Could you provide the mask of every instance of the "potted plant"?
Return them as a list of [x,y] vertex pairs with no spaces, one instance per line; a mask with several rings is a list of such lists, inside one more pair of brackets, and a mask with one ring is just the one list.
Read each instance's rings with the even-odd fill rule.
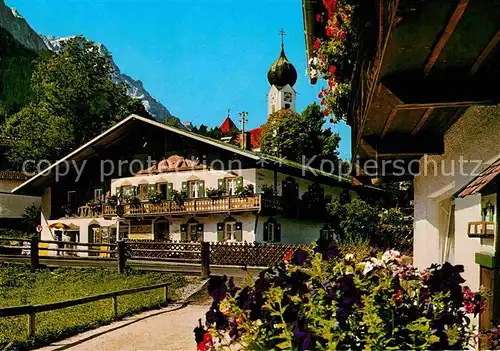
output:
[[117,206],[119,198],[115,195],[108,195],[106,198],[106,204],[114,208]]
[[271,198],[275,196],[275,194],[274,187],[270,185],[266,184],[263,184],[261,187],[262,195],[267,198]]
[[71,206],[70,204],[66,204],[61,206],[61,210],[65,217],[71,217],[69,216],[73,215],[73,211]]
[[90,208],[93,214],[99,213],[101,211],[102,205],[101,201],[99,200],[89,200],[86,205]]
[[240,186],[236,189],[235,193],[237,196],[245,198],[250,196],[254,195],[254,186],[251,184],[244,186]]
[[212,199],[217,199],[222,197],[223,195],[224,197],[225,191],[222,189],[207,188],[206,193],[207,197],[211,198]]
[[130,196],[126,198],[126,203],[130,205],[131,208],[139,208],[141,204],[141,203],[140,199],[136,196]]

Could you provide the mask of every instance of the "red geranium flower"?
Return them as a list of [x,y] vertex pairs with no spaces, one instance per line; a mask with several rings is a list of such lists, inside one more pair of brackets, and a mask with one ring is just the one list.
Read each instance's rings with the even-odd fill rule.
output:
[[319,22],[321,21],[321,14],[317,14],[316,17],[316,21]]
[[341,40],[344,40],[346,38],[346,34],[343,30],[339,30],[337,33],[337,38]]
[[209,332],[205,333],[203,337],[203,341],[198,344],[197,347],[197,351],[208,351],[212,349],[213,347],[213,343],[211,335]]
[[329,70],[330,73],[333,77],[335,74],[336,70],[336,66],[334,65],[330,65]]
[[329,110],[328,109],[324,109],[323,112],[324,116],[328,116],[329,114]]
[[320,40],[318,39],[316,39],[313,44],[313,46],[314,50],[318,50],[321,44]]
[[285,254],[283,258],[283,261],[286,263],[290,262],[291,259],[294,253],[294,251],[292,250],[288,250]]

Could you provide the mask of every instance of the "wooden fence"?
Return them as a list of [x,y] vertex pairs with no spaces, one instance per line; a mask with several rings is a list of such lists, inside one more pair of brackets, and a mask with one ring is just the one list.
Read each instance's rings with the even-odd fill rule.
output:
[[117,297],[142,292],[163,288],[165,303],[168,303],[168,283],[159,284],[143,287],[128,289],[107,293],[87,297],[48,304],[36,305],[28,305],[3,308],[0,309],[0,317],[7,317],[24,315],[28,315],[28,334],[30,338],[35,338],[36,322],[36,313],[51,311],[97,301],[110,298],[112,299],[113,314],[115,319],[118,318],[118,301]]
[[[45,261],[65,260],[63,265],[67,265],[67,261],[84,261],[79,266],[97,266],[101,263],[106,266],[115,261],[119,271],[123,272],[129,260],[133,262],[135,267],[140,268],[142,261],[145,265],[151,266],[151,261],[196,265],[200,264],[198,272],[207,277],[210,273],[210,265],[223,266],[269,267],[283,262],[284,255],[300,248],[307,248],[307,245],[300,245],[269,243],[247,243],[171,242],[140,240],[134,240],[120,241],[116,244],[93,244],[59,241],[50,241],[34,239],[0,238],[0,256],[0,260],[11,260],[15,257],[25,261],[29,258],[31,269],[35,270],[39,268],[41,259]],[[41,251],[45,255],[40,255]]]

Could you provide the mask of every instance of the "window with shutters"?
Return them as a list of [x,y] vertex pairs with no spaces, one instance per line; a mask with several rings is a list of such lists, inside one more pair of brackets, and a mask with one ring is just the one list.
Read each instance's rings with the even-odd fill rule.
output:
[[95,188],[94,191],[94,201],[104,201],[104,192],[103,188]]
[[281,224],[277,223],[275,218],[272,218],[263,224],[264,226],[264,231],[263,240],[267,242],[281,242]]
[[202,180],[194,180],[192,181],[188,181],[187,183],[187,187],[188,197],[191,198],[201,198],[205,197],[204,185],[204,181]]
[[128,197],[132,196],[132,186],[130,185],[126,186],[122,186],[121,188],[123,198],[124,197]]
[[149,184],[140,184],[138,187],[138,192],[137,196],[138,196],[140,200],[147,200],[149,196]]

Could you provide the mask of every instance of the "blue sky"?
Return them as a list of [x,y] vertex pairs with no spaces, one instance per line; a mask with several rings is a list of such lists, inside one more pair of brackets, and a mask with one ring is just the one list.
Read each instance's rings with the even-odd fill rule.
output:
[[[249,111],[249,127],[253,128],[265,123],[267,116],[267,94],[269,87],[266,77],[267,71],[273,61],[278,57],[280,49],[279,29],[283,27],[287,34],[285,38],[285,50],[288,58],[296,67],[300,77],[295,87],[297,94],[297,111],[302,111],[310,102],[317,101],[318,85],[311,87],[305,74],[306,63],[301,4],[301,0],[255,0],[251,1],[231,0],[155,0],[151,1],[129,0],[109,0],[103,1],[77,0],[5,0],[8,6],[17,8],[35,30],[43,35],[66,36],[81,34],[94,41],[103,43],[111,52],[122,72],[142,81],[146,89],[175,115],[183,121],[190,121],[196,125],[204,124],[215,126],[222,122],[229,108],[236,123],[238,111]],[[350,134],[348,126],[340,125],[334,129],[341,134],[342,140],[340,149],[342,158],[350,156]]]

